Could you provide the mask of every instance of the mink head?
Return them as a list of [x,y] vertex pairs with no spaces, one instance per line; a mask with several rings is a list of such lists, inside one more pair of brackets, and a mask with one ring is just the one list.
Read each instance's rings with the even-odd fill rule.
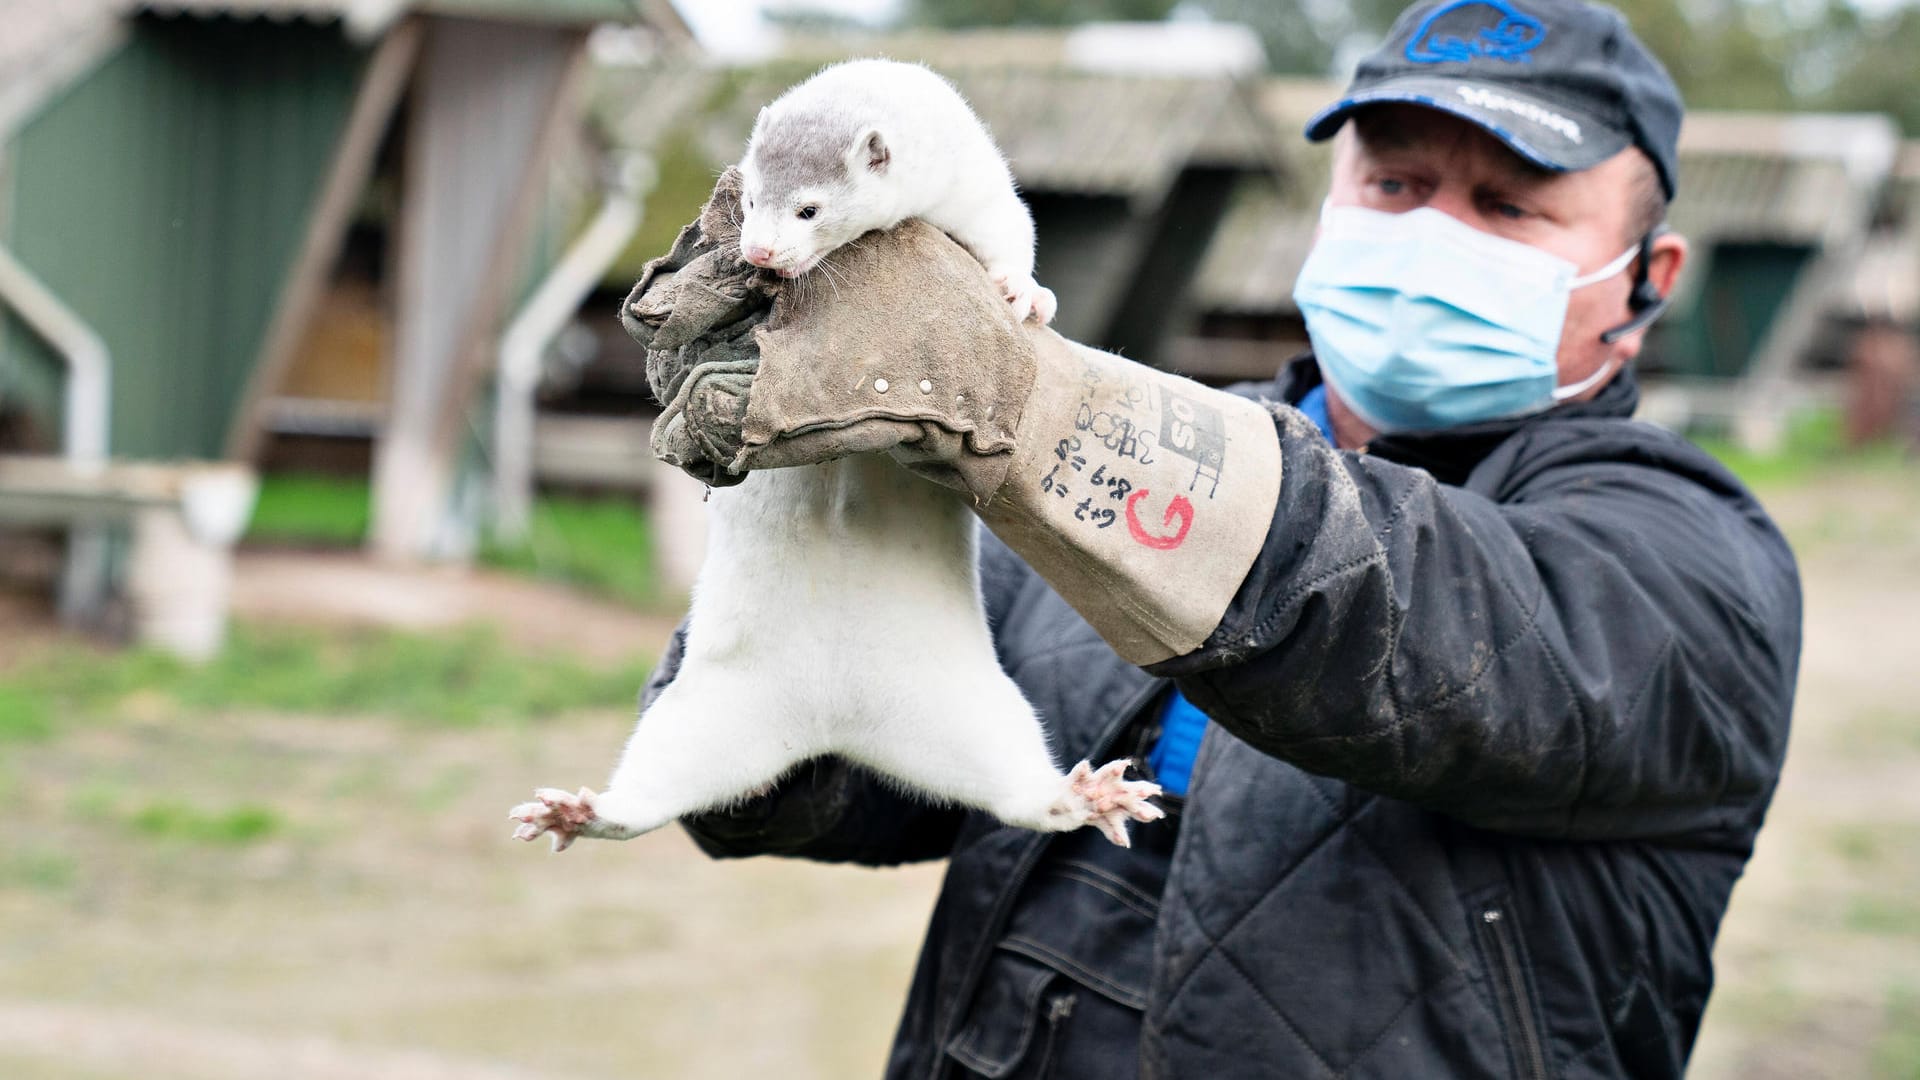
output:
[[891,150],[886,136],[878,128],[839,117],[788,111],[776,115],[764,109],[755,127],[741,170],[743,181],[740,247],[744,259],[792,278],[807,272],[828,254],[867,231],[892,224],[888,210],[894,202]]

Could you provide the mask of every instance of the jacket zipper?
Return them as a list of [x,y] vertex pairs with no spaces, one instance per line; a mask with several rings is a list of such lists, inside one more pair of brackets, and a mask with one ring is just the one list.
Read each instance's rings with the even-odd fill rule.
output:
[[[964,1008],[977,989],[988,956],[996,944],[1020,889],[1039,862],[1046,848],[1047,836],[1035,836],[1007,879],[988,921],[990,929],[977,945],[969,966],[969,973],[955,1000],[961,1003],[957,1008]],[[1095,753],[1111,744],[1132,719],[1167,683],[1156,678],[1134,695],[1095,741]],[[928,1074],[931,1080],[936,1080],[948,1071],[944,1048],[953,1035],[949,1025],[956,1017],[936,1018],[933,1062]]]
[[1047,1016],[1047,1035],[1041,1058],[1043,1066],[1040,1080],[1052,1080],[1055,1074],[1054,1053],[1061,1023],[1072,1014],[1077,1001],[1077,994],[1067,993],[1050,998]]
[[1487,906],[1481,913],[1482,926],[1496,956],[1499,969],[1495,978],[1497,997],[1510,1012],[1510,1020],[1519,1042],[1522,1069],[1530,1080],[1549,1080],[1542,1041],[1536,1026],[1531,1000],[1517,948],[1514,942],[1505,910],[1498,906]]

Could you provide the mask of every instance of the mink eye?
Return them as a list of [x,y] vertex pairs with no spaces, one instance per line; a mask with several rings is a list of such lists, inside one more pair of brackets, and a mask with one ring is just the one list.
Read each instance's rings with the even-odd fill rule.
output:
[[797,210],[797,217],[802,220],[810,220],[816,216],[819,208],[813,205],[808,205]]

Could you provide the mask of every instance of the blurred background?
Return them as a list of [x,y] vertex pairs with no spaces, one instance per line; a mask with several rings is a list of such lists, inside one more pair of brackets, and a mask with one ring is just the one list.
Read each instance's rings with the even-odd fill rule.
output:
[[[773,862],[709,864],[676,830],[554,858],[508,841],[505,810],[535,784],[598,784],[630,729],[633,698],[679,613],[702,547],[701,487],[652,462],[642,354],[617,325],[618,299],[696,210],[766,100],[829,60],[872,53],[927,62],[957,81],[1007,153],[1039,225],[1039,278],[1059,293],[1063,334],[1215,383],[1268,376],[1306,340],[1289,294],[1326,184],[1327,155],[1298,134],[1400,8],[1396,0],[738,0],[0,0],[0,803],[14,811],[0,849],[0,1077],[726,1077],[877,1075],[940,868],[880,872]],[[1642,360],[1643,418],[1687,432],[1751,481],[1791,535],[1807,577],[1807,642],[1793,745],[1775,809],[1721,936],[1718,989],[1695,1057],[1697,1077],[1920,1077],[1920,313],[1920,8],[1911,0],[1633,0],[1622,5],[1690,103],[1674,222],[1696,253]]]

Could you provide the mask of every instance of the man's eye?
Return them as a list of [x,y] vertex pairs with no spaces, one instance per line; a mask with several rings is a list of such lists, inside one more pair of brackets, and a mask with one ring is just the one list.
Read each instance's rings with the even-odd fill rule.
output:
[[1528,216],[1527,211],[1523,208],[1508,202],[1496,202],[1493,207],[1494,212],[1500,216],[1512,220],[1520,220]]
[[816,216],[819,207],[810,205],[800,208],[797,212],[797,217],[802,220],[810,220]]
[[1376,183],[1382,194],[1393,195],[1403,194],[1406,189],[1405,181],[1395,178],[1383,178]]

